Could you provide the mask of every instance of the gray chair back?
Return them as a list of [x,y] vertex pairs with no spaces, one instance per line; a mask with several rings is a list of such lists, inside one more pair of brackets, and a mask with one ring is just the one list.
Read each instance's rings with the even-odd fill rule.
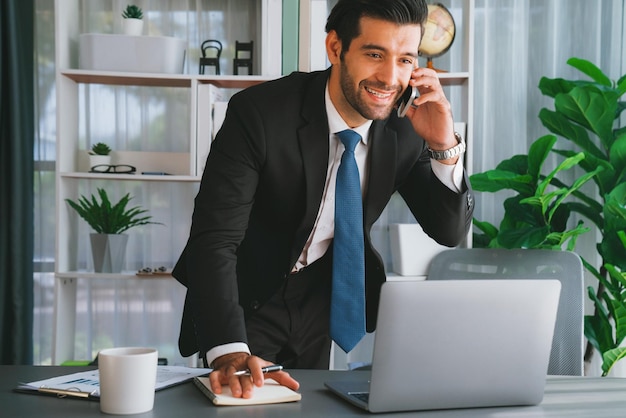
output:
[[583,269],[580,257],[575,253],[566,251],[534,249],[478,249],[472,248],[445,250],[434,257],[429,268],[427,280],[489,279],[558,279],[561,283],[561,293],[548,370],[549,375],[571,375],[582,376],[584,372],[583,356],[584,350],[584,315],[583,300],[584,296]]

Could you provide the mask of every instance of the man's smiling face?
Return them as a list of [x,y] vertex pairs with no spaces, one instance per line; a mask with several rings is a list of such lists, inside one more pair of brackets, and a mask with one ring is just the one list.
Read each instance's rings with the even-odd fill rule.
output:
[[329,87],[332,101],[345,121],[351,126],[358,126],[368,120],[386,119],[402,93],[407,87],[413,70],[417,65],[417,52],[420,40],[421,30],[418,25],[399,25],[384,20],[362,17],[360,21],[360,34],[352,40],[347,51],[341,49],[341,43],[334,32],[329,33],[327,44],[329,59],[333,65]]

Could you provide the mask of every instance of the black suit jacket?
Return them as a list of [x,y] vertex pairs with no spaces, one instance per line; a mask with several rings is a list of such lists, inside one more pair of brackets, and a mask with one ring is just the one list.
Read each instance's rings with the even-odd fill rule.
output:
[[[198,351],[202,354],[217,345],[238,341],[247,342],[244,319],[262,306],[282,284],[297,260],[313,227],[319,208],[326,178],[329,150],[329,133],[324,99],[329,70],[315,73],[294,73],[286,77],[246,89],[232,97],[221,129],[211,147],[195,204],[189,240],[173,272],[174,276],[188,288],[179,341],[180,353],[186,357]],[[373,122],[369,143],[369,180],[364,202],[364,228],[366,244],[366,266],[367,330],[375,330],[379,291],[386,277],[382,260],[371,244],[370,229],[395,191],[399,191],[423,229],[441,244],[455,246],[465,237],[471,222],[473,206],[467,179],[462,193],[454,193],[439,181],[432,172],[425,142],[414,131],[408,120],[397,118],[394,112],[388,120]]]

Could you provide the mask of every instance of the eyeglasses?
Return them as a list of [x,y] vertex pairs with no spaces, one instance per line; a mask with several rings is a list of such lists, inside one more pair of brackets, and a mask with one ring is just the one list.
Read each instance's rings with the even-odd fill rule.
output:
[[102,164],[91,167],[90,173],[104,173],[127,174],[131,174],[136,172],[136,167],[129,165],[123,165],[125,164],[118,165],[114,165]]

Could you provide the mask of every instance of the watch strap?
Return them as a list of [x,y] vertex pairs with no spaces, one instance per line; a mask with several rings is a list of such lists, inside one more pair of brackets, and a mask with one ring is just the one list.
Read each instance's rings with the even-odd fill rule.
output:
[[466,148],[465,142],[459,133],[455,131],[454,135],[457,141],[457,145],[453,147],[446,150],[436,151],[438,150],[433,150],[428,146],[428,151],[432,159],[439,160],[446,160],[457,156],[465,152]]

